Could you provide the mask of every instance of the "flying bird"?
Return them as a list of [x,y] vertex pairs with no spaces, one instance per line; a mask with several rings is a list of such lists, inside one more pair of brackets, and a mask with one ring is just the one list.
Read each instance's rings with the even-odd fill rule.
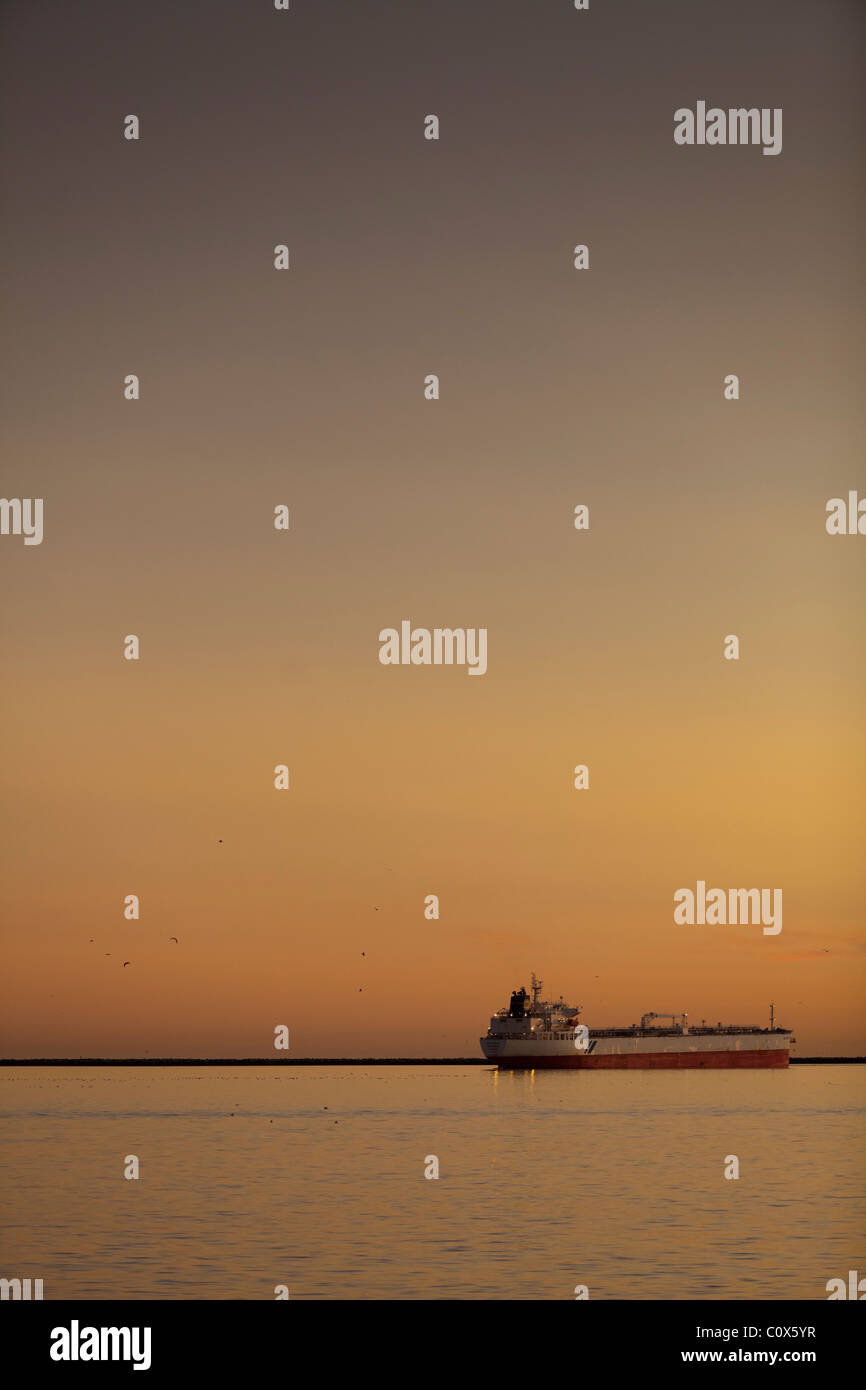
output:
[[123,966],[124,968],[130,964],[132,962],[128,961],[123,962]]
[[174,936],[172,936],[169,938],[171,942],[172,941],[178,942],[178,938]]

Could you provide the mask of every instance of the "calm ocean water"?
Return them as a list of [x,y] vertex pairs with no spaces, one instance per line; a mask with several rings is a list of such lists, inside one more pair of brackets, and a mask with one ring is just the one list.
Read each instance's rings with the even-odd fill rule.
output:
[[[434,1067],[219,1068],[17,1068],[2,1073],[3,1276],[43,1277],[45,1299],[273,1299],[276,1284],[287,1284],[292,1299],[572,1299],[577,1283],[602,1299],[826,1299],[827,1279],[865,1270],[862,1131],[866,1067],[801,1066],[778,1072],[510,1073],[454,1064]],[[140,1160],[140,1181],[123,1179],[124,1159],[134,1153]],[[739,1180],[723,1177],[727,1154],[739,1158]],[[423,1177],[428,1154],[439,1159],[439,1180]]]

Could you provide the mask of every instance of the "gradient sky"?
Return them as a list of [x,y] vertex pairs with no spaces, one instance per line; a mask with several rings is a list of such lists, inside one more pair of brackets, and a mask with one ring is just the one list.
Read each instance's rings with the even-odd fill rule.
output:
[[[287,15],[251,3],[7,4],[3,11],[2,167],[8,335],[3,353],[4,495],[45,498],[44,544],[2,536],[5,971],[3,1055],[271,1055],[274,1025],[290,1026],[293,1056],[474,1055],[491,1012],[535,970],[594,1026],[630,1023],[646,1010],[687,1010],[693,1020],[764,1023],[770,1000],[803,1054],[864,1053],[864,539],[825,534],[826,499],[866,488],[862,459],[863,8],[853,3],[593,3],[579,14],[564,0],[437,0],[437,4],[296,0]],[[419,626],[488,627],[488,674],[380,666],[377,633],[407,617]],[[702,878],[714,886],[783,888],[784,930],[674,926],[673,892]],[[676,147],[672,113],[694,103],[784,108],[783,149]],[[125,634],[139,634],[142,660],[121,660]],[[141,895],[141,921],[123,921],[125,894]],[[572,790],[574,764],[589,764],[590,791]],[[741,637],[740,662],[722,660],[726,633]],[[141,117],[140,142],[122,139],[124,115]],[[290,765],[291,791],[272,789],[276,763]],[[276,504],[292,509],[288,534],[272,530]],[[128,372],[141,376],[141,401],[122,399]],[[439,143],[422,139],[426,113],[441,118]],[[577,242],[590,245],[591,270],[572,269]],[[291,271],[272,269],[278,242],[290,245]],[[575,504],[590,506],[590,531],[572,529]],[[441,400],[424,401],[426,374],[441,376]],[[740,375],[741,400],[722,399],[729,372]],[[440,921],[423,919],[427,893],[441,897]]]

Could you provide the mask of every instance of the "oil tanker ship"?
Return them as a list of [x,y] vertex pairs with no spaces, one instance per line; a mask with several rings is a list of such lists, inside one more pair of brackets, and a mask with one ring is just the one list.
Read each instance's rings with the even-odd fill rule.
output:
[[512,992],[510,1004],[491,1017],[488,1034],[479,1040],[485,1057],[502,1069],[569,1068],[648,1069],[663,1068],[750,1068],[787,1067],[793,1038],[792,1031],[776,1026],[773,1004],[770,1008],[770,1027],[714,1025],[689,1026],[686,1014],[645,1013],[638,1024],[622,1028],[590,1029],[579,1022],[581,1007],[539,999],[544,984],[532,974],[532,1001],[524,988]]

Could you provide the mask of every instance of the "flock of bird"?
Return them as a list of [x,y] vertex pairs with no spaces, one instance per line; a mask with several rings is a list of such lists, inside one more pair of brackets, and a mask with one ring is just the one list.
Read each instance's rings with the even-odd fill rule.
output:
[[[169,940],[179,944],[179,939],[175,936],[170,936]],[[125,968],[133,963],[127,960],[122,963],[123,968]],[[95,938],[90,938],[89,943],[94,945]],[[111,956],[111,952],[106,952],[105,954],[106,958]]]
[[[179,939],[175,936],[170,936],[168,940],[179,944]],[[123,962],[123,969],[133,963],[127,960]],[[95,939],[93,937],[89,939],[90,944],[94,944]],[[111,952],[106,952],[105,954],[106,958],[111,956]],[[362,958],[366,956],[366,952],[362,951],[361,954]],[[363,992],[363,990],[359,988],[359,992]]]
[[[175,936],[170,936],[169,941],[179,944],[179,939]],[[127,960],[122,963],[122,968],[125,968],[133,963]],[[95,938],[90,938],[89,940],[90,944],[94,944]],[[106,952],[105,954],[106,958],[111,956],[111,952]],[[380,910],[377,905],[373,910],[378,912]],[[360,956],[365,957],[366,953],[362,951]],[[218,843],[222,844],[224,842],[220,839]],[[359,992],[363,992],[363,988],[359,988]]]

